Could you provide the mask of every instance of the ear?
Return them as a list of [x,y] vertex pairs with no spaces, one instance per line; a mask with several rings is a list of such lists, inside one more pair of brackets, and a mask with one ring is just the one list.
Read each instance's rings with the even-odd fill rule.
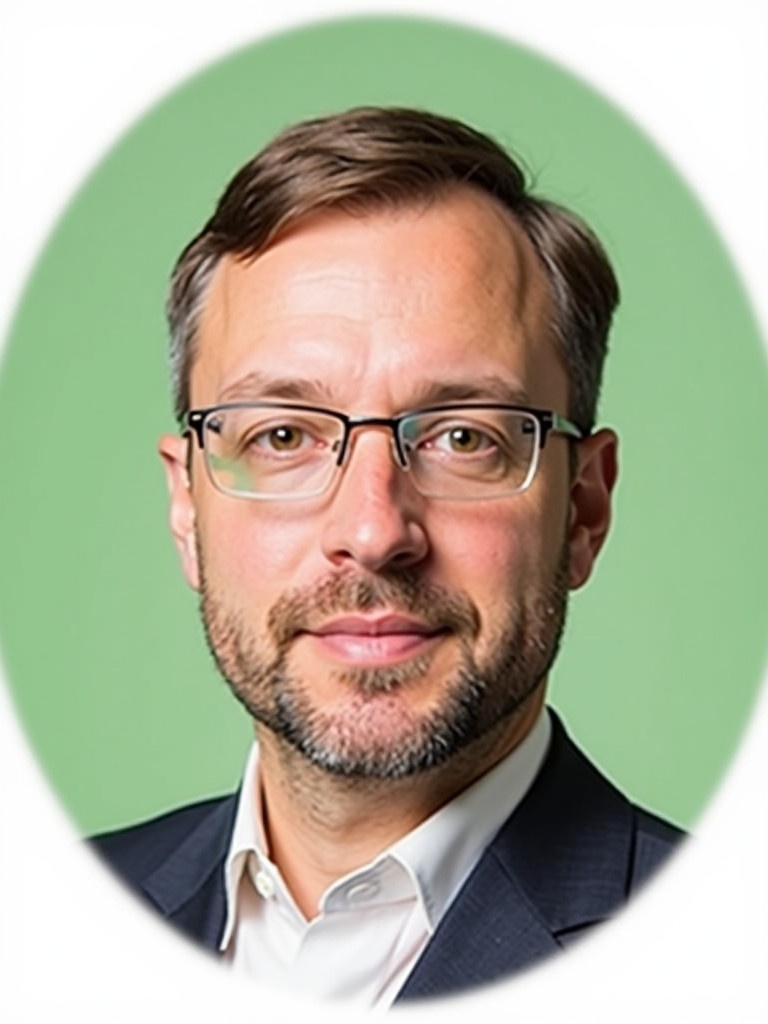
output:
[[594,564],[606,538],[611,523],[612,495],[618,472],[618,438],[613,431],[604,429],[597,432],[579,443],[577,468],[571,485],[569,534],[570,546],[569,587],[574,590],[584,585],[590,577]]
[[195,530],[195,511],[187,463],[188,455],[189,438],[172,435],[163,435],[158,442],[158,450],[163,460],[170,499],[169,518],[171,533],[177,548],[186,580],[193,589],[199,589],[199,571]]

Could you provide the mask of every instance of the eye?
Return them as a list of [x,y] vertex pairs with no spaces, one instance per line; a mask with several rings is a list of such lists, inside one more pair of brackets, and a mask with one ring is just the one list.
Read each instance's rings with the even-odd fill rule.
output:
[[300,450],[306,443],[308,439],[305,430],[293,425],[285,424],[272,427],[268,430],[262,431],[252,437],[250,443],[262,447],[267,447],[277,452],[290,452]]
[[488,447],[491,443],[489,436],[476,428],[465,426],[456,426],[446,432],[446,442],[450,450],[461,453],[474,453]]
[[470,424],[455,424],[450,425],[439,431],[434,431],[430,437],[425,442],[426,446],[448,454],[465,455],[483,454],[496,448],[496,443],[488,431]]
[[318,430],[313,430],[311,425],[287,420],[273,420],[272,422],[264,421],[250,424],[247,428],[239,430],[235,450],[240,455],[262,458],[283,458],[306,455],[322,442]]

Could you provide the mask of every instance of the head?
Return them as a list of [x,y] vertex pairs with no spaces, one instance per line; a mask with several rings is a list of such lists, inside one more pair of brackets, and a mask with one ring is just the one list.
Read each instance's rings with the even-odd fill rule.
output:
[[360,107],[338,115],[300,123],[284,131],[238,171],[225,190],[211,219],[182,252],[173,273],[167,311],[171,337],[171,374],[175,413],[180,423],[189,408],[189,378],[196,351],[199,321],[213,274],[224,255],[248,262],[264,252],[278,236],[312,215],[332,210],[355,214],[400,208],[438,199],[461,185],[471,185],[507,209],[536,252],[550,293],[546,325],[569,379],[568,415],[587,432],[594,426],[610,324],[618,299],[618,284],[598,239],[579,218],[561,206],[530,194],[523,169],[491,138],[458,121],[418,110]]
[[[236,174],[204,229],[184,250],[174,271],[169,305],[176,414],[233,402],[273,402],[327,409],[368,423],[347,429],[344,464],[321,493],[244,498],[216,490],[204,467],[203,453],[190,435],[161,439],[171,494],[171,526],[189,583],[201,593],[203,620],[214,657],[239,699],[267,730],[330,772],[390,778],[430,770],[486,736],[501,736],[501,749],[514,744],[541,695],[564,625],[567,592],[587,581],[608,529],[616,443],[613,433],[592,431],[610,319],[618,297],[614,275],[594,235],[573,215],[528,193],[521,169],[491,139],[457,122],[417,111],[364,109],[295,126],[282,134]],[[414,410],[447,405],[522,405],[568,417],[585,437],[579,442],[554,430],[540,452],[536,473],[520,493],[474,492],[469,500],[424,485],[415,469],[400,465],[392,421]],[[300,429],[316,448],[321,444],[303,419],[280,431],[279,445],[294,445]],[[423,445],[441,455],[442,436]]]

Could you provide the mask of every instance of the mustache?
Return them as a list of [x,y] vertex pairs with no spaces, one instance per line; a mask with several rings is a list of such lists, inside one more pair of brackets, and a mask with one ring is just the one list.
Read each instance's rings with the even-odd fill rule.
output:
[[330,617],[380,610],[415,617],[431,629],[450,631],[474,636],[479,631],[479,618],[476,608],[466,594],[424,581],[414,574],[404,573],[368,576],[351,573],[343,573],[330,575],[311,587],[297,588],[282,595],[270,609],[266,626],[279,649],[286,647],[298,634],[319,628]]

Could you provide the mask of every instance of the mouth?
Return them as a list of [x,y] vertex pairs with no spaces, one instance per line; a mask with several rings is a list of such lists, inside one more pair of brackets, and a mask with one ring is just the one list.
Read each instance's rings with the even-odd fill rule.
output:
[[375,615],[377,616],[353,615],[338,617],[304,633],[320,653],[334,661],[349,665],[370,667],[390,665],[426,654],[449,632],[448,628],[433,625],[417,618],[395,614]]

